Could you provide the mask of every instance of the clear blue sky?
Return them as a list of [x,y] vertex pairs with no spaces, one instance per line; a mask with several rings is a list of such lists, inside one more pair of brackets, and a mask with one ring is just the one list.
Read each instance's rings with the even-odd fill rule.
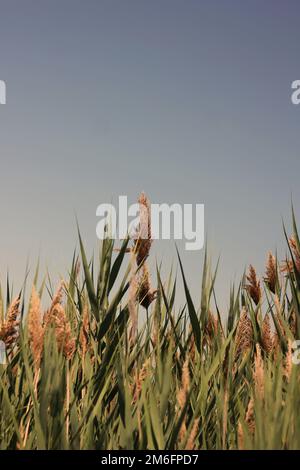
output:
[[[19,288],[28,255],[33,263],[40,251],[43,263],[55,273],[66,273],[76,241],[74,212],[77,213],[89,251],[95,247],[96,208],[100,202],[109,202],[120,194],[127,194],[133,203],[140,190],[145,190],[153,202],[204,203],[209,246],[214,259],[221,255],[219,290],[221,298],[227,295],[230,281],[237,279],[250,261],[261,271],[267,250],[277,248],[284,257],[281,216],[289,220],[291,193],[299,215],[299,179],[300,107],[292,106],[290,98],[292,81],[300,78],[300,1],[180,0],[42,0],[0,0],[0,78],[7,83],[7,105],[0,107],[0,272],[2,281],[8,267]],[[203,253],[186,253],[182,252],[184,264],[195,296],[198,290]],[[175,256],[174,245],[164,243],[156,244],[155,255],[169,264]]]

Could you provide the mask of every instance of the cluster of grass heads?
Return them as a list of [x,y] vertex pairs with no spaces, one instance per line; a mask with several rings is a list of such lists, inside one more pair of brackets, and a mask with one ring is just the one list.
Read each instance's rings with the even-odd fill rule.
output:
[[[162,280],[159,268],[156,273],[157,283],[155,299],[147,307],[147,318],[133,335],[129,301],[132,268],[127,253],[130,241],[126,239],[117,254],[111,239],[103,240],[98,260],[89,261],[80,237],[80,260],[74,256],[69,276],[54,293],[49,281],[39,284],[36,274],[28,307],[24,290],[13,301],[8,284],[6,299],[0,296],[0,340],[6,344],[6,364],[0,365],[0,449],[267,449],[300,449],[300,369],[293,361],[292,342],[300,336],[300,245],[294,220],[293,237],[288,242],[289,254],[283,273],[276,259],[270,254],[265,277],[260,282],[253,267],[237,290],[231,289],[228,317],[222,322],[215,300],[214,284],[216,275],[205,258],[202,282],[201,304],[198,309],[192,300],[180,258],[179,263],[187,304],[178,312],[175,307],[176,279]],[[43,313],[40,301],[47,288],[51,298],[49,309]],[[143,315],[144,307],[140,306],[138,314]]]

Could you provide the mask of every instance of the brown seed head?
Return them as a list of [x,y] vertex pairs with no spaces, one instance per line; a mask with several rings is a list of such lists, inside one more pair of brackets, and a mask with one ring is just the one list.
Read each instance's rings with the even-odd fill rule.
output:
[[257,278],[256,272],[253,266],[251,264],[249,267],[249,273],[246,277],[248,284],[245,285],[245,288],[256,305],[258,304],[261,298],[262,294],[261,295],[260,283],[258,279]]
[[18,337],[18,332],[19,320],[17,319],[19,315],[19,309],[20,299],[19,297],[12,302],[8,310],[5,321],[0,325],[0,340],[4,342],[7,348],[12,349]]
[[243,354],[251,348],[253,343],[253,330],[251,321],[248,317],[246,309],[243,307],[238,324],[237,329],[236,335],[235,344],[236,357]]
[[272,293],[275,293],[276,288],[277,272],[276,260],[272,253],[270,252],[269,251],[268,258],[268,259],[266,267],[266,274],[264,278],[264,280],[266,284],[269,288]]
[[151,205],[149,200],[143,191],[138,199],[140,216],[140,223],[139,230],[137,236],[135,240],[135,246],[134,250],[136,254],[136,260],[139,267],[142,263],[149,255],[152,243],[151,224]]
[[145,308],[147,309],[156,297],[156,290],[151,288],[150,274],[146,263],[144,262],[143,266],[137,274],[138,278],[137,283],[138,281],[138,287],[137,291],[139,303]]

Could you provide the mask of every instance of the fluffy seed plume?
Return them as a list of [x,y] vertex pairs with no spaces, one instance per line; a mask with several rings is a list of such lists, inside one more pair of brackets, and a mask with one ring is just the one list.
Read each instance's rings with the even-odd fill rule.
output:
[[206,331],[209,337],[211,338],[217,335],[218,331],[218,319],[209,309],[208,316],[206,327]]
[[75,351],[75,340],[72,335],[70,323],[67,318],[64,309],[62,305],[62,301],[64,290],[64,282],[61,282],[59,287],[54,297],[53,296],[52,304],[50,309],[47,313],[45,318],[45,324],[46,326],[50,325],[54,326],[56,338],[59,350],[63,351],[63,352],[67,359],[70,359],[73,355]]
[[18,337],[18,330],[19,322],[18,318],[19,314],[19,310],[20,298],[16,298],[11,304],[9,308],[6,316],[6,320],[0,325],[0,340],[4,342],[7,348],[12,349]]
[[298,245],[296,241],[295,237],[290,237],[289,242],[289,244],[294,256],[294,259],[297,271],[300,272],[300,254]]
[[43,349],[44,334],[45,330],[42,324],[42,317],[40,303],[40,299],[36,291],[35,287],[33,287],[31,297],[30,308],[28,316],[28,329],[30,344],[32,355],[34,359],[35,368],[38,369],[40,365]]
[[269,252],[268,257],[266,268],[266,273],[264,279],[264,281],[272,293],[275,293],[276,288],[277,272],[276,260],[274,256],[271,252]]
[[139,215],[140,221],[138,234],[135,241],[135,246],[134,250],[136,254],[136,260],[139,267],[142,263],[142,262],[146,260],[149,255],[152,243],[151,224],[151,205],[149,200],[143,191],[139,197],[138,201],[139,205]]
[[[155,298],[156,290],[151,288],[150,275],[146,261],[149,255],[152,243],[151,230],[151,205],[149,200],[143,191],[139,197],[138,201],[139,205],[140,217],[139,229],[134,239],[134,247],[130,250],[132,255],[131,262],[131,274],[129,282],[129,292],[128,305],[131,321],[131,330],[130,335],[133,340],[137,330],[137,301],[145,308],[148,309],[148,308]],[[136,268],[140,268],[137,273],[136,272]]]
[[271,353],[273,346],[272,341],[272,337],[270,319],[269,314],[266,314],[262,323],[262,341],[263,347],[267,354]]
[[147,359],[142,366],[142,367],[139,372],[136,373],[135,388],[134,397],[133,401],[136,402],[141,393],[142,389],[142,386],[146,378],[148,373],[149,363],[149,359]]
[[300,254],[297,242],[296,241],[295,236],[294,238],[293,236],[289,238],[289,245],[293,255],[294,263],[292,260],[288,260],[284,261],[281,267],[281,271],[285,273],[290,273],[294,272],[294,266],[295,266],[298,273],[300,273]]
[[253,341],[253,329],[251,321],[248,317],[246,309],[243,307],[240,317],[237,329],[236,335],[235,346],[236,356],[243,354],[252,347]]
[[245,285],[245,288],[256,305],[258,304],[260,300],[262,295],[261,294],[260,282],[257,278],[256,272],[254,267],[251,264],[249,267],[249,273],[246,277],[248,284]]
[[144,263],[138,274],[138,286],[137,291],[139,303],[145,308],[148,309],[151,303],[152,303],[156,296],[156,290],[151,288],[150,274],[147,266],[146,263]]

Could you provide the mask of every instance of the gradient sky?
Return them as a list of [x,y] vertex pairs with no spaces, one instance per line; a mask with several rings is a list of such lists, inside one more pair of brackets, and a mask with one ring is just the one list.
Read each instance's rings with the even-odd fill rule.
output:
[[[0,105],[0,274],[3,282],[8,267],[16,287],[20,287],[28,255],[33,266],[40,252],[43,265],[55,273],[66,273],[76,241],[75,211],[90,253],[96,245],[96,207],[102,202],[109,202],[126,193],[133,203],[141,190],[145,190],[153,202],[204,203],[209,249],[215,261],[221,255],[218,289],[220,298],[228,300],[230,281],[237,280],[249,261],[262,270],[267,251],[278,249],[281,256],[285,254],[282,217],[290,224],[290,195],[300,216],[299,152],[300,136],[300,108],[291,104],[291,82],[300,78],[300,1],[180,0],[0,0],[0,78],[7,83],[7,105]],[[188,279],[197,298],[199,291],[203,253],[187,253],[180,247]],[[154,251],[158,260],[163,259],[169,266],[175,256],[174,243],[158,242]]]

